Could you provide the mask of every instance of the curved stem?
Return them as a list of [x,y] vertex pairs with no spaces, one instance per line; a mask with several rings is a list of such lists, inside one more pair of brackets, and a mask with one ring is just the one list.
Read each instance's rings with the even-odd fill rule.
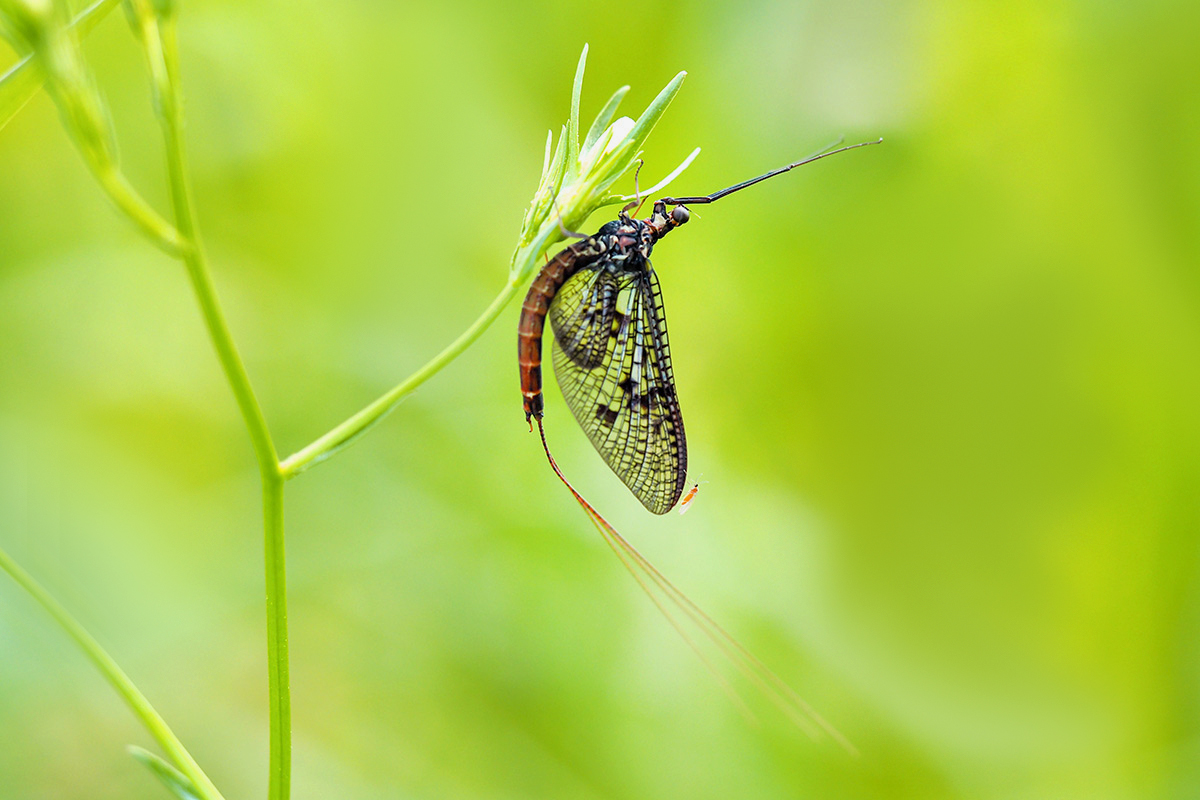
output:
[[394,409],[397,404],[469,347],[500,314],[519,288],[521,283],[510,281],[471,326],[453,342],[421,368],[373,402],[313,442],[282,461],[280,467],[284,478],[289,479],[310,467],[326,459],[355,440]]
[[59,603],[30,575],[14,562],[6,552],[0,549],[0,568],[7,573],[47,611],[93,663],[103,676],[124,700],[164,751],[187,777],[202,796],[202,800],[223,800],[222,796],[154,708],[115,661],[66,609]]

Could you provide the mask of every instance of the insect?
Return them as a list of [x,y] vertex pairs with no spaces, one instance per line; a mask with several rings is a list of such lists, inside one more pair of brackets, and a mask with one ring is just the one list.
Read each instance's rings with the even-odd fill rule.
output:
[[688,491],[679,502],[678,508],[678,512],[681,516],[688,511],[698,492],[701,483],[697,482]]
[[[689,220],[688,205],[710,203],[739,190],[825,156],[878,142],[873,141],[825,151],[707,196],[658,199],[649,218],[637,221],[626,213],[639,206],[636,200],[593,236],[583,236],[551,258],[534,281],[523,303],[517,338],[521,383],[527,422],[536,419],[543,448],[551,468],[649,598],[741,708],[754,716],[685,628],[689,623],[789,718],[812,736],[823,730],[852,755],[856,749],[773,672],[673,584],[628,541],[572,486],[554,459],[546,439],[541,374],[541,345],[547,316],[553,332],[555,370],[567,404],[607,464],[651,512],[664,514],[677,504],[686,484],[687,456],[686,441],[673,376],[661,290],[648,257],[658,239]],[[678,506],[681,514],[688,509],[699,488],[697,481]]]
[[552,257],[530,286],[519,319],[518,346],[521,385],[527,421],[536,418],[540,427],[544,413],[541,370],[543,329],[548,317],[554,337],[553,363],[566,403],[601,457],[650,512],[663,515],[678,502],[686,487],[687,449],[683,421],[675,386],[661,287],[649,257],[658,240],[690,220],[689,205],[708,204],[760,182],[816,160],[851,149],[879,143],[882,139],[825,151],[708,195],[658,199],[646,220],[633,219],[627,212],[641,205],[636,199],[592,236],[584,236]]

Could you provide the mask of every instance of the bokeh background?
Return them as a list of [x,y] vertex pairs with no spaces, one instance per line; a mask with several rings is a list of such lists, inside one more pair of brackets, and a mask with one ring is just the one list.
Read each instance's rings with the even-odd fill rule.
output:
[[[584,117],[626,82],[634,114],[681,68],[690,76],[646,148],[646,176],[661,176],[697,144],[705,150],[672,191],[706,193],[803,155],[836,138],[886,137],[886,144],[829,159],[711,207],[657,250],[694,473],[707,481],[688,516],[650,517],[602,464],[550,387],[548,433],[569,475],[634,543],[850,737],[862,757],[808,739],[734,676],[760,720],[751,725],[648,602],[552,476],[521,415],[515,358],[515,303],[482,339],[353,448],[288,485],[296,798],[1188,798],[1200,795],[1200,55],[1200,7],[1193,2],[702,2],[667,5],[185,1],[180,19],[188,125],[200,214],[219,289],[281,450],[293,452],[419,366],[472,321],[502,285],[523,211],[539,175],[545,131],[563,124],[577,53],[590,42]],[[0,535],[3,544],[83,619],[141,686],[230,799],[263,796],[266,780],[266,692],[259,505],[252,453],[179,267],[149,246],[105,204],[42,94],[0,133]],[[36,606],[0,579],[0,796],[7,798],[165,798],[165,792],[122,748],[148,739],[123,706]],[[119,12],[92,33],[84,48],[112,109],[130,178],[165,211],[163,156],[140,55]]]

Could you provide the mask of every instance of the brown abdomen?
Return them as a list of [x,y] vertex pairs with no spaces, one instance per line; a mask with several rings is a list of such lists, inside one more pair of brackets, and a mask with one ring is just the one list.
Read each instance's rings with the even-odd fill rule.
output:
[[573,244],[562,250],[551,259],[534,280],[524,300],[518,328],[518,353],[522,393],[527,420],[533,417],[542,418],[544,406],[542,391],[541,361],[542,341],[546,315],[552,300],[563,283],[579,269],[594,258],[589,256],[594,247],[594,240],[588,239]]

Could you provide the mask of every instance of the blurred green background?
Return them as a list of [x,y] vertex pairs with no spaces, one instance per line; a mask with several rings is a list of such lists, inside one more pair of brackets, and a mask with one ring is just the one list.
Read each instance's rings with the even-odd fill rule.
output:
[[[588,120],[617,85],[633,84],[624,111],[636,114],[679,68],[690,77],[646,148],[646,176],[659,177],[697,144],[705,151],[671,191],[705,193],[797,158],[836,138],[886,137],[885,145],[828,159],[711,207],[657,250],[694,473],[707,481],[688,516],[650,517],[598,459],[551,386],[547,430],[569,476],[652,560],[804,695],[863,751],[859,760],[801,734],[741,682],[762,722],[750,725],[638,589],[551,474],[522,417],[515,356],[517,304],[472,348],[349,451],[288,485],[296,798],[1188,798],[1200,795],[1200,138],[1200,7],[1193,2],[711,2],[631,7],[591,4],[183,1],[181,23],[185,95],[199,211],[220,292],[281,450],[292,452],[410,373],[462,330],[501,287],[524,208],[538,178],[545,132],[565,121],[574,62],[584,41],[592,46],[582,109]],[[157,253],[109,208],[42,94],[0,134],[0,535],[3,545],[53,590],[113,652],[231,800],[265,793],[267,725],[259,502],[251,450],[178,264]],[[0,798],[164,798],[165,792],[122,748],[149,741],[124,707],[41,612],[6,578],[0,581]],[[127,173],[165,211],[163,152],[139,53],[119,12],[88,37],[85,50],[116,118]]]

